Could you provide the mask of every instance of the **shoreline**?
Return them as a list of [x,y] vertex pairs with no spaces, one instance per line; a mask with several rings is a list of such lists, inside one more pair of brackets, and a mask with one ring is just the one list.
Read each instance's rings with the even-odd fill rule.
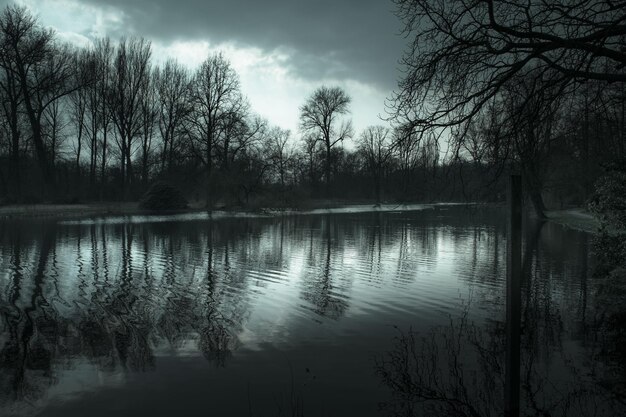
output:
[[450,205],[477,205],[490,203],[439,202],[429,203],[384,203],[380,204],[364,202],[317,201],[302,207],[275,207],[248,209],[239,206],[231,207],[217,207],[210,210],[200,206],[192,206],[186,209],[157,211],[141,209],[136,202],[114,203],[58,204],[24,204],[0,206],[0,221],[7,220],[40,219],[75,220],[96,219],[94,218],[149,216],[153,217],[174,216],[184,216],[206,214],[212,214],[240,216],[263,216],[305,214],[329,214],[333,213],[405,211]]
[[597,233],[600,227],[600,222],[591,214],[582,208],[571,208],[573,209],[561,210],[554,210],[546,211],[547,221],[550,221],[568,228],[593,234]]
[[28,219],[66,219],[126,215],[132,215],[143,211],[138,208],[137,203],[94,203],[92,204],[24,204],[0,206],[0,221],[13,219],[17,220]]
[[[158,221],[194,218],[227,217],[262,217],[303,214],[313,215],[320,214],[408,211],[427,209],[439,206],[466,205],[482,205],[497,206],[503,203],[470,203],[448,202],[422,203],[386,203],[380,204],[360,202],[315,201],[305,207],[299,208],[295,207],[248,209],[241,207],[222,207],[209,210],[203,207],[192,206],[188,209],[156,212],[139,208],[137,202],[118,202],[75,204],[27,204],[0,206],[0,221],[15,220],[21,221],[30,220],[53,220],[82,223],[86,221],[115,220],[122,221],[142,219],[146,221]],[[546,220],[572,229],[595,234],[600,226],[598,220],[582,208],[546,211]]]

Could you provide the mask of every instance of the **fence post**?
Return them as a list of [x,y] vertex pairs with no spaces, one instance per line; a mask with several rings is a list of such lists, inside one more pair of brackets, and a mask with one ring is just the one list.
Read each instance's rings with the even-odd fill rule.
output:
[[521,292],[521,263],[522,229],[522,188],[520,175],[511,175],[508,190],[508,217],[507,240],[507,269],[506,292],[506,353],[505,376],[505,417],[518,417],[520,412],[520,358]]

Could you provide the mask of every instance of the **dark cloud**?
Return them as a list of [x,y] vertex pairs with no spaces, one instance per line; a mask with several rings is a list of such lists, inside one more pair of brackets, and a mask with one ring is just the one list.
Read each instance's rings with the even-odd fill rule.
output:
[[400,24],[392,12],[393,6],[390,0],[207,0],[82,0],[83,2],[121,10],[125,15],[124,26],[126,31],[157,41],[208,39],[211,43],[232,42],[240,45],[257,47],[269,52],[281,47],[293,53],[289,63],[291,70],[301,77],[312,79],[327,77],[357,80],[375,85],[386,90],[395,87],[397,62],[403,50],[404,40],[399,34]]

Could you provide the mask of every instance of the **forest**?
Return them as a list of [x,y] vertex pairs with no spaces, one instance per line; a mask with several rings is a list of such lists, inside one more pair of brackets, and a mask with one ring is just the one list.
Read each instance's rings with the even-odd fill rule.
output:
[[[626,138],[625,83],[594,79],[562,83],[562,72],[529,70],[509,78],[467,118],[417,122],[402,111],[406,106],[415,112],[431,98],[414,94],[411,101],[401,95],[413,77],[400,81],[400,93],[389,99],[389,112],[358,133],[351,126],[351,98],[342,87],[320,86],[301,102],[298,133],[272,125],[253,110],[242,90],[237,72],[223,53],[210,54],[196,70],[172,59],[157,64],[150,41],[142,38],[96,39],[86,48],[65,43],[25,8],[7,5],[0,18],[0,204],[33,203],[71,203],[101,201],[137,201],[154,182],[166,181],[180,189],[189,201],[203,207],[229,206],[246,207],[293,206],[317,199],[378,202],[503,201],[506,195],[503,174],[522,169],[529,200],[540,217],[545,210],[585,205],[594,199],[597,180],[624,163]],[[447,71],[450,101],[457,99],[460,91],[473,92]],[[425,51],[422,62],[437,62]],[[401,19],[405,2],[397,1]],[[411,54],[404,57],[404,64],[410,64]]]

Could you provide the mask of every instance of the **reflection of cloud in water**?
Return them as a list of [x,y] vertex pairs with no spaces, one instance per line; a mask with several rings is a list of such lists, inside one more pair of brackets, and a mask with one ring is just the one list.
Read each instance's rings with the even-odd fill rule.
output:
[[[100,222],[22,226],[0,223],[0,331],[0,410],[23,406],[27,402],[43,407],[51,396],[79,395],[78,381],[85,377],[90,391],[117,384],[126,385],[129,375],[152,374],[165,381],[160,364],[173,357],[193,359],[218,372],[226,372],[250,354],[261,355],[273,361],[284,351],[310,345],[316,358],[332,347],[336,349],[329,359],[337,373],[367,346],[368,351],[388,349],[388,341],[381,337],[392,324],[415,326],[422,331],[446,323],[447,314],[459,315],[458,301],[471,289],[476,301],[470,315],[478,321],[500,315],[505,242],[503,224],[496,214],[476,209],[434,207],[413,212],[374,212],[254,218],[225,216],[211,221],[192,217],[175,222],[168,216],[157,222]],[[542,301],[551,293],[563,316],[571,317],[579,303],[571,293],[580,293],[580,279],[572,283],[571,276],[577,273],[579,253],[557,252],[549,246],[550,258],[533,261],[527,268],[551,279],[534,281],[530,297]],[[377,392],[378,381],[363,378],[354,385]],[[370,362],[359,364],[370,375]],[[564,234],[557,230],[548,235],[555,239]],[[249,373],[260,367],[252,362]],[[575,234],[565,241],[578,242]]]
[[6,408],[8,412],[21,415],[36,415],[39,410],[44,408],[50,404],[71,401],[86,394],[95,392],[104,389],[118,388],[123,386],[126,382],[127,378],[125,373],[118,371],[105,371],[84,359],[76,358],[70,367],[66,367],[60,366],[56,369],[54,378],[56,383],[52,384],[44,383],[47,390],[46,395],[42,395],[38,397],[34,397],[27,403],[17,402]]

